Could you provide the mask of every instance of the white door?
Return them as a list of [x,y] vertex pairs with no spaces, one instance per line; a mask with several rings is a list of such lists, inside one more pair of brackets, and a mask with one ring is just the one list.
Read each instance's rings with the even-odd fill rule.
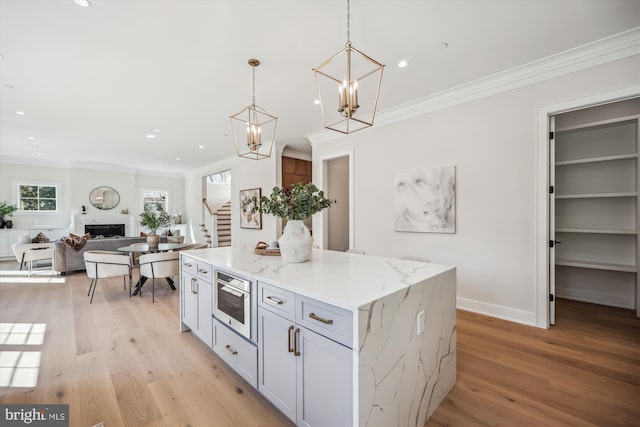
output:
[[550,117],[549,122],[549,185],[550,185],[549,192],[549,325],[555,325],[555,253],[557,242],[555,238],[555,196],[556,192],[555,173],[555,117]]

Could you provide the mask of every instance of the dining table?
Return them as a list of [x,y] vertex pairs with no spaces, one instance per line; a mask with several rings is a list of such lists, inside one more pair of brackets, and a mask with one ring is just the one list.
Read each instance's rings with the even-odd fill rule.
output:
[[[134,244],[118,248],[119,252],[128,252],[131,258],[132,265],[134,265],[134,254],[143,254],[159,252],[166,252],[181,249],[189,245],[185,243],[159,243],[158,246],[150,246],[147,244]],[[145,276],[140,276],[132,295],[138,295],[147,279]],[[173,279],[167,276],[166,280],[172,290],[176,290]]]

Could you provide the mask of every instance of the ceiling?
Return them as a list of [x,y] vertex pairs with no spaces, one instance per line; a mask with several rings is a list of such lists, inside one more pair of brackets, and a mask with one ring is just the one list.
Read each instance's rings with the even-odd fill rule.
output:
[[[229,117],[251,103],[252,74],[247,59],[256,58],[262,62],[256,70],[256,102],[278,118],[277,142],[299,151],[311,151],[306,136],[322,128],[312,69],[344,47],[346,40],[346,0],[91,0],[91,7],[79,7],[71,0],[0,0],[0,158],[5,161],[27,158],[34,162],[62,162],[68,165],[99,164],[164,173],[187,172],[235,155]],[[378,112],[559,52],[637,27],[640,23],[640,0],[411,0],[351,0],[351,40],[354,46],[385,65]],[[401,70],[396,64],[403,58],[410,64]]]

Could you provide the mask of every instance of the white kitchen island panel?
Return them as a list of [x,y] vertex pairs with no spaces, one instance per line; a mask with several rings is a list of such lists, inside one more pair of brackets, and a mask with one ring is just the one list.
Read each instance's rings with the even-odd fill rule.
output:
[[[285,355],[275,358],[295,357],[287,348],[287,333],[302,337],[305,333],[324,335],[332,345],[341,347],[352,354],[351,375],[339,375],[320,388],[343,387],[351,396],[350,412],[351,425],[365,427],[422,426],[455,384],[456,374],[456,267],[413,261],[314,249],[311,261],[303,263],[284,263],[280,257],[256,255],[251,247],[223,247],[188,251],[188,256],[211,264],[214,268],[246,277],[254,283],[253,291],[265,293],[257,296],[252,317],[259,311],[262,318],[283,318],[282,332],[276,331],[277,339],[263,332],[262,339],[277,342],[276,347],[284,349]],[[288,402],[282,410],[301,425],[308,425],[309,421],[299,405],[313,403],[305,396],[316,395],[317,381],[309,377],[309,387],[297,391],[298,410],[294,401]],[[272,347],[270,343],[261,342],[258,333],[258,352],[263,355],[257,369],[260,377],[271,365],[274,372],[279,367],[262,353]],[[339,335],[331,336],[326,325],[330,319]],[[293,390],[302,387],[281,376]],[[343,320],[350,324],[352,334],[345,334]],[[346,309],[350,316],[335,317]],[[312,308],[313,312],[305,313],[305,304]],[[269,384],[264,383],[261,389],[269,391]],[[304,360],[304,351],[300,351],[299,360]],[[293,309],[289,305],[296,303],[295,319]],[[265,310],[272,310],[277,316],[269,315]],[[314,370],[326,371],[315,365]]]

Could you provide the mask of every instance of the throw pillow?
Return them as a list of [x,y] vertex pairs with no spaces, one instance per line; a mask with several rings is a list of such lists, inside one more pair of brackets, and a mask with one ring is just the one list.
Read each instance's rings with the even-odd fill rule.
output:
[[32,239],[27,235],[23,235],[19,237],[18,242],[19,243],[23,244],[28,243],[32,243]]
[[82,236],[71,233],[70,234],[70,238],[81,239],[87,239],[87,240],[91,238],[91,237],[90,233],[87,233]]
[[30,241],[33,243],[45,243],[49,242],[49,238],[41,232],[40,232]]

